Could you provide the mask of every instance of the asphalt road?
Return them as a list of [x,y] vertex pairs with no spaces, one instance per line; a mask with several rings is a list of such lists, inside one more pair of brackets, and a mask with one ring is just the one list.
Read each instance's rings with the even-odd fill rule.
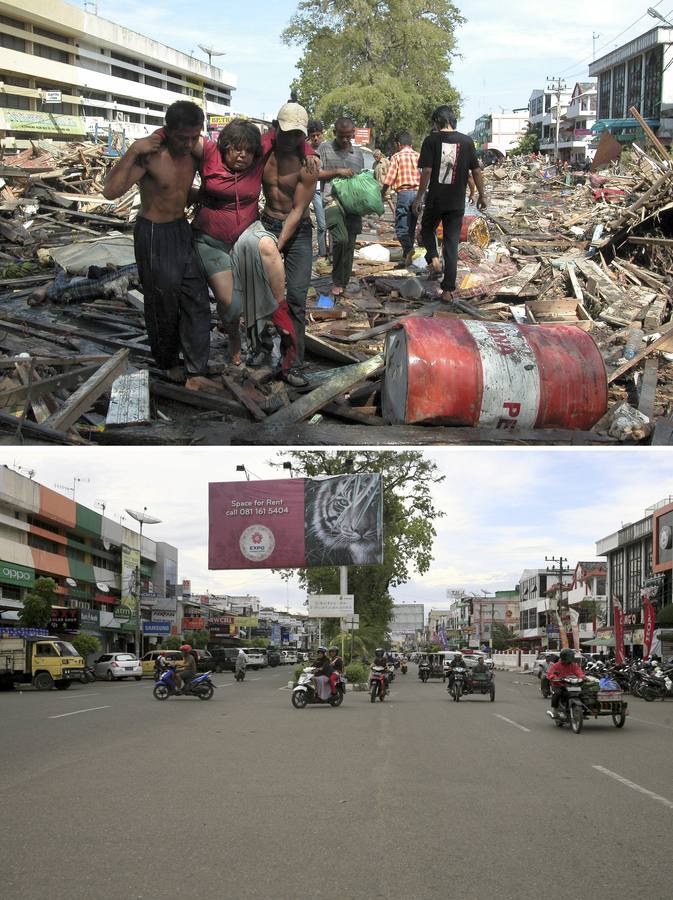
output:
[[607,719],[589,722],[580,736],[556,727],[545,715],[537,681],[529,675],[497,673],[497,701],[475,696],[453,704],[440,680],[422,685],[412,665],[407,676],[398,675],[386,702],[372,705],[366,693],[349,693],[342,707],[293,708],[286,688],[291,666],[250,673],[242,686],[228,673],[213,677],[219,687],[210,703],[187,697],[155,702],[150,681],[75,685],[68,691],[0,693],[1,830],[0,893],[4,900],[46,898],[53,900],[186,897],[293,898],[437,898],[479,896],[510,898],[670,898],[673,783],[670,772],[673,737],[673,701],[653,703],[630,699],[630,718],[620,731]]

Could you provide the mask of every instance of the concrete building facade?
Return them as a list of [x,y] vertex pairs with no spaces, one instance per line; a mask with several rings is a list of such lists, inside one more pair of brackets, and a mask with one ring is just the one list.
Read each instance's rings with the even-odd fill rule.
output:
[[161,126],[168,106],[178,100],[190,100],[199,104],[215,123],[231,115],[231,97],[237,83],[236,77],[218,68],[61,0],[0,0],[0,139],[5,147],[26,147],[31,139],[44,137],[69,141],[102,130],[123,131],[128,139],[140,138]]

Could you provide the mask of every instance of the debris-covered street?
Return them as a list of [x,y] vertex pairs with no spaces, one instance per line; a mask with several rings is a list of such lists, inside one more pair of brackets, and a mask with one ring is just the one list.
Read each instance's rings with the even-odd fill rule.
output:
[[[190,444],[423,444],[428,443],[669,444],[673,434],[673,341],[671,312],[673,173],[669,154],[652,135],[644,150],[635,146],[601,173],[563,173],[530,156],[510,159],[484,170],[489,203],[483,218],[468,207],[461,237],[457,288],[448,301],[428,273],[421,249],[407,269],[394,233],[390,204],[382,218],[365,218],[350,288],[338,299],[328,295],[330,264],[317,259],[308,297],[306,342],[308,390],[297,391],[276,377],[276,358],[262,368],[229,365],[226,336],[219,331],[213,303],[209,376],[223,385],[220,393],[195,392],[172,382],[154,364],[146,332],[131,231],[140,201],[136,187],[118,201],[107,201],[100,191],[112,159],[103,145],[41,141],[0,163],[0,423],[3,443]],[[472,360],[458,359],[465,351],[463,333],[509,342],[510,364],[528,367],[516,344],[520,333],[531,334],[546,412],[533,423],[512,413],[474,411]],[[557,413],[567,396],[579,398],[577,414]]]

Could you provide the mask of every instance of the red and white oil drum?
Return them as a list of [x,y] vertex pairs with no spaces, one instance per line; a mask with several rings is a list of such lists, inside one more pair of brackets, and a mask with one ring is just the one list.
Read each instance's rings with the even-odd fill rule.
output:
[[590,429],[607,410],[607,378],[603,359],[593,339],[581,329],[571,325],[521,325],[480,321],[413,317],[401,320],[399,327],[389,333],[386,342],[386,368],[382,394],[383,419],[390,424],[438,424],[510,429],[549,428]]

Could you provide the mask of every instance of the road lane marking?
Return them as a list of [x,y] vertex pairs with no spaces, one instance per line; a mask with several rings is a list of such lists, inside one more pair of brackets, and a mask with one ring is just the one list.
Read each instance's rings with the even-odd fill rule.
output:
[[648,720],[645,720],[638,718],[629,715],[629,720],[643,723],[657,727],[661,727],[669,730],[673,730],[673,726],[668,725],[659,723],[655,723]]
[[[77,694],[71,694],[69,695],[63,695],[58,699],[80,699]],[[94,692],[88,693],[87,691],[86,695],[87,697],[96,696],[100,695],[100,692]]]
[[661,803],[671,809],[673,809],[673,801],[659,795],[627,779],[612,771],[601,766],[594,765],[592,768],[599,772],[608,776],[630,788],[647,796],[656,801]]
[[493,714],[500,719],[525,732],[530,733],[530,729],[527,728],[506,717],[499,714]]
[[112,707],[108,705],[105,706],[80,710],[58,715],[47,717],[50,719],[56,719],[64,717],[76,715],[82,713],[104,709]]

